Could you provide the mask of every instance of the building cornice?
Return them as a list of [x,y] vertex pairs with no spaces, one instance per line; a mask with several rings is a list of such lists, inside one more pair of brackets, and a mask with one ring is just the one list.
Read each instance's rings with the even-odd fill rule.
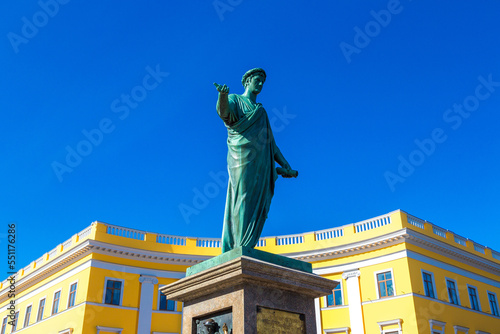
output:
[[484,258],[469,251],[464,250],[439,240],[439,239],[430,237],[412,229],[404,228],[399,230],[383,235],[348,244],[334,246],[321,249],[285,254],[280,254],[282,255],[309,262],[322,261],[336,259],[376,250],[403,243],[411,244],[438,254],[442,254],[450,259],[458,261],[462,263],[485,271],[494,275],[500,275],[500,265],[490,260]]
[[[62,254],[29,273],[29,274],[16,281],[16,295],[49,277],[53,274],[75,263],[81,259],[93,253],[109,255],[124,258],[158,263],[190,266],[210,258],[210,256],[188,255],[143,250],[105,243],[91,239],[87,239],[67,252]],[[8,286],[0,291],[0,304],[4,303],[8,298],[9,287]]]

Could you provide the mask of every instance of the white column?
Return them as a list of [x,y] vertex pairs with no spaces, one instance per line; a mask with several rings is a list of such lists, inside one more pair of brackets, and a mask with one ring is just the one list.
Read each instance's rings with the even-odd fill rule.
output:
[[141,288],[139,310],[138,326],[137,333],[151,333],[152,312],[153,304],[154,289],[154,285],[158,283],[158,279],[156,277],[147,275],[140,275],[139,281],[141,284]]
[[346,280],[349,308],[350,324],[351,330],[351,334],[364,334],[364,330],[362,308],[360,290],[359,280],[360,272],[359,270],[352,270],[354,271],[343,272],[342,277]]
[[315,310],[316,324],[317,330],[317,334],[322,334],[322,328],[321,323],[320,302],[319,298],[315,298],[314,302]]

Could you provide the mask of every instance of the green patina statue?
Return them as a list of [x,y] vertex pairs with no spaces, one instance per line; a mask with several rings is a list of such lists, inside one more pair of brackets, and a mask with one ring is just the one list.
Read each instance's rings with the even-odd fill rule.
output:
[[[222,237],[222,249],[223,253],[238,247],[255,247],[260,237],[270,206],[274,191],[275,182],[279,174],[285,177],[296,177],[299,173],[293,170],[277,146],[274,139],[267,113],[260,103],[256,103],[256,97],[261,91],[267,75],[262,68],[256,68],[246,72],[243,76],[242,81],[245,91],[242,95],[230,94],[227,86],[214,83],[219,93],[216,108],[219,115],[226,125],[228,132],[228,154],[227,158],[229,178]],[[275,161],[282,167],[275,169]]]

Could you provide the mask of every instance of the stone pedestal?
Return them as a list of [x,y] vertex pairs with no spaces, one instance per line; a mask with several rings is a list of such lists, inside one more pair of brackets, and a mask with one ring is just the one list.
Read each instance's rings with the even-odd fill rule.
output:
[[337,283],[313,274],[309,263],[251,249],[239,248],[190,268],[186,277],[161,289],[167,298],[183,302],[183,334],[211,333],[204,324],[211,319],[218,323],[214,332],[225,333],[222,325],[226,324],[228,329],[227,333],[242,334],[266,333],[279,334],[316,334],[316,325],[314,299],[331,293]]

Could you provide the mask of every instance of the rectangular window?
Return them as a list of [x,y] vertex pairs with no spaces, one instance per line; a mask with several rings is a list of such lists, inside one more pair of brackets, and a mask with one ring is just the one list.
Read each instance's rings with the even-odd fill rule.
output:
[[0,334],[5,334],[6,330],[7,322],[7,317],[5,317],[2,322],[2,326],[1,329]]
[[160,297],[159,310],[171,311],[175,311],[175,301],[173,300],[168,300],[164,294],[160,294]]
[[106,282],[105,303],[106,304],[116,305],[120,305],[121,293],[122,285],[122,281],[111,280],[107,280]]
[[450,303],[457,305],[459,305],[458,297],[457,292],[456,286],[455,282],[451,280],[447,280],[447,287],[449,298]]
[[476,288],[469,286],[468,285],[468,289],[470,301],[471,307],[473,310],[477,310],[479,311],[480,309],[477,296],[477,292]]
[[77,287],[77,283],[73,283],[70,287],[70,289],[68,301],[68,308],[73,307],[75,304],[76,295]]
[[394,291],[392,278],[392,274],[389,270],[388,272],[378,273],[377,276],[376,274],[379,293],[379,297],[382,298],[392,296],[394,295]]
[[343,305],[342,300],[341,282],[340,281],[336,288],[332,291],[332,294],[328,295],[327,298],[327,306],[336,306]]
[[17,330],[17,326],[19,317],[19,312],[18,310],[15,314],[14,324],[13,324],[11,333],[16,331]]
[[26,309],[25,317],[23,327],[27,327],[29,324],[31,313],[32,305],[29,305]]
[[37,321],[39,321],[43,319],[43,316],[45,304],[45,298],[44,298],[40,300],[39,305],[37,319]]
[[497,299],[496,298],[496,294],[488,292],[488,299],[490,304],[491,314],[495,316],[499,316],[499,312]]
[[56,293],[55,291],[54,298],[52,308],[52,314],[54,314],[58,313],[58,309],[59,305],[60,295],[61,291],[57,291]]
[[425,294],[426,296],[431,298],[435,298],[433,282],[433,278],[432,275],[426,272],[423,272],[423,278]]

